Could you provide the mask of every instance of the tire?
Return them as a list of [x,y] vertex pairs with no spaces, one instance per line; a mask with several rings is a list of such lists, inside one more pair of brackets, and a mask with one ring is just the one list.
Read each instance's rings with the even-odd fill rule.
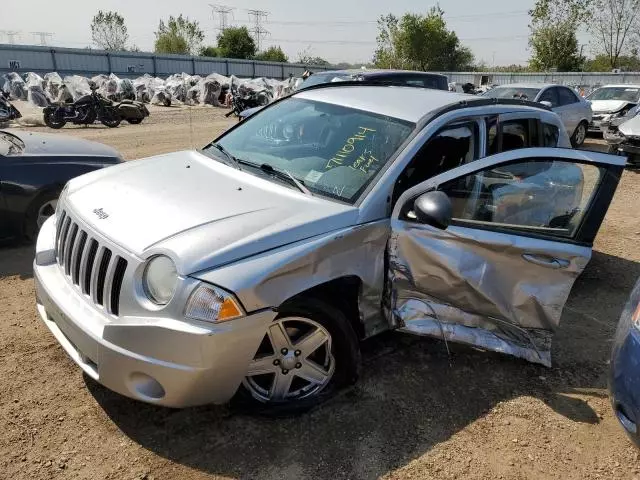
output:
[[104,110],[104,112],[101,116],[100,120],[102,124],[110,128],[115,128],[119,126],[122,120],[121,118],[115,110],[109,108]]
[[56,191],[50,191],[40,195],[34,200],[33,200],[26,213],[23,225],[23,234],[26,239],[31,242],[35,240],[42,225],[46,219],[55,213],[55,209],[60,192]]
[[45,124],[49,127],[53,129],[59,129],[63,128],[66,124],[66,120],[56,120],[55,118],[54,111],[45,111],[43,115],[43,119]]
[[571,138],[571,143],[574,148],[580,147],[585,141],[588,129],[588,124],[583,121],[576,128]]
[[127,119],[127,121],[129,124],[133,124],[136,125],[142,123],[143,119],[141,118],[133,118],[131,119]]
[[[305,298],[284,306],[269,328],[248,370],[254,367],[256,374],[245,377],[232,403],[240,408],[271,416],[289,415],[306,411],[324,402],[342,387],[353,383],[357,380],[360,363],[360,354],[357,336],[348,320],[341,310],[321,300],[313,298]],[[287,400],[276,394],[276,380],[289,384]],[[277,349],[278,337],[289,340],[288,351]],[[304,379],[300,375],[311,375],[315,382]],[[320,344],[323,335],[328,338]],[[309,351],[304,351],[308,344]],[[321,345],[314,349],[316,343]]]

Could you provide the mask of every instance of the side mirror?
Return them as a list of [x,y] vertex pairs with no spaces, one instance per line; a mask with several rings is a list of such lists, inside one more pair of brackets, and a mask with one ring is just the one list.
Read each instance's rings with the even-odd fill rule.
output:
[[553,106],[551,102],[545,100],[545,101],[538,102],[541,103],[543,105],[548,106],[546,107],[552,108]]
[[422,195],[415,200],[414,205],[414,212],[418,221],[443,230],[449,226],[452,218],[452,206],[451,201],[447,195],[441,191],[432,191]]

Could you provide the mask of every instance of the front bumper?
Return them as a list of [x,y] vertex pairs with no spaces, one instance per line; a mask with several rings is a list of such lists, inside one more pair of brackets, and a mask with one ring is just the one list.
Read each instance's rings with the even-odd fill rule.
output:
[[[86,296],[71,284],[43,245],[39,237],[34,271],[38,311],[43,321],[67,353],[86,374],[111,390],[134,399],[170,407],[183,407],[214,403],[225,403],[233,396],[245,376],[247,368],[276,313],[268,309],[236,320],[216,325],[195,324],[178,319],[144,317],[110,316],[89,302]],[[48,221],[42,230],[52,229],[52,222]]]
[[619,345],[615,347],[611,363],[611,369],[609,385],[613,409],[620,423],[634,443],[640,447],[640,332],[635,327],[631,327]]

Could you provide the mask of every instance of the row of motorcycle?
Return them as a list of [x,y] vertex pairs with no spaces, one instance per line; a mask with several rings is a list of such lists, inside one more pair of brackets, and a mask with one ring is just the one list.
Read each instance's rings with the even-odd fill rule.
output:
[[[45,124],[51,128],[56,129],[62,128],[68,123],[79,125],[90,125],[98,121],[110,128],[118,127],[123,120],[131,124],[139,124],[150,114],[144,103],[131,100],[125,100],[118,102],[112,101],[97,93],[97,87],[92,84],[90,93],[71,103],[63,102],[54,102],[43,109],[43,119]],[[10,101],[9,93],[0,90],[0,124],[18,119],[23,116]]]

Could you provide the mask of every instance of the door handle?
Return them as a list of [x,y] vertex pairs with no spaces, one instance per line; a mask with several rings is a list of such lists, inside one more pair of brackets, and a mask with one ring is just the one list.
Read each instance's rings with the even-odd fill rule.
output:
[[528,262],[541,266],[556,269],[566,268],[570,265],[569,261],[562,259],[555,258],[542,256],[537,254],[526,253],[522,255],[522,258]]

